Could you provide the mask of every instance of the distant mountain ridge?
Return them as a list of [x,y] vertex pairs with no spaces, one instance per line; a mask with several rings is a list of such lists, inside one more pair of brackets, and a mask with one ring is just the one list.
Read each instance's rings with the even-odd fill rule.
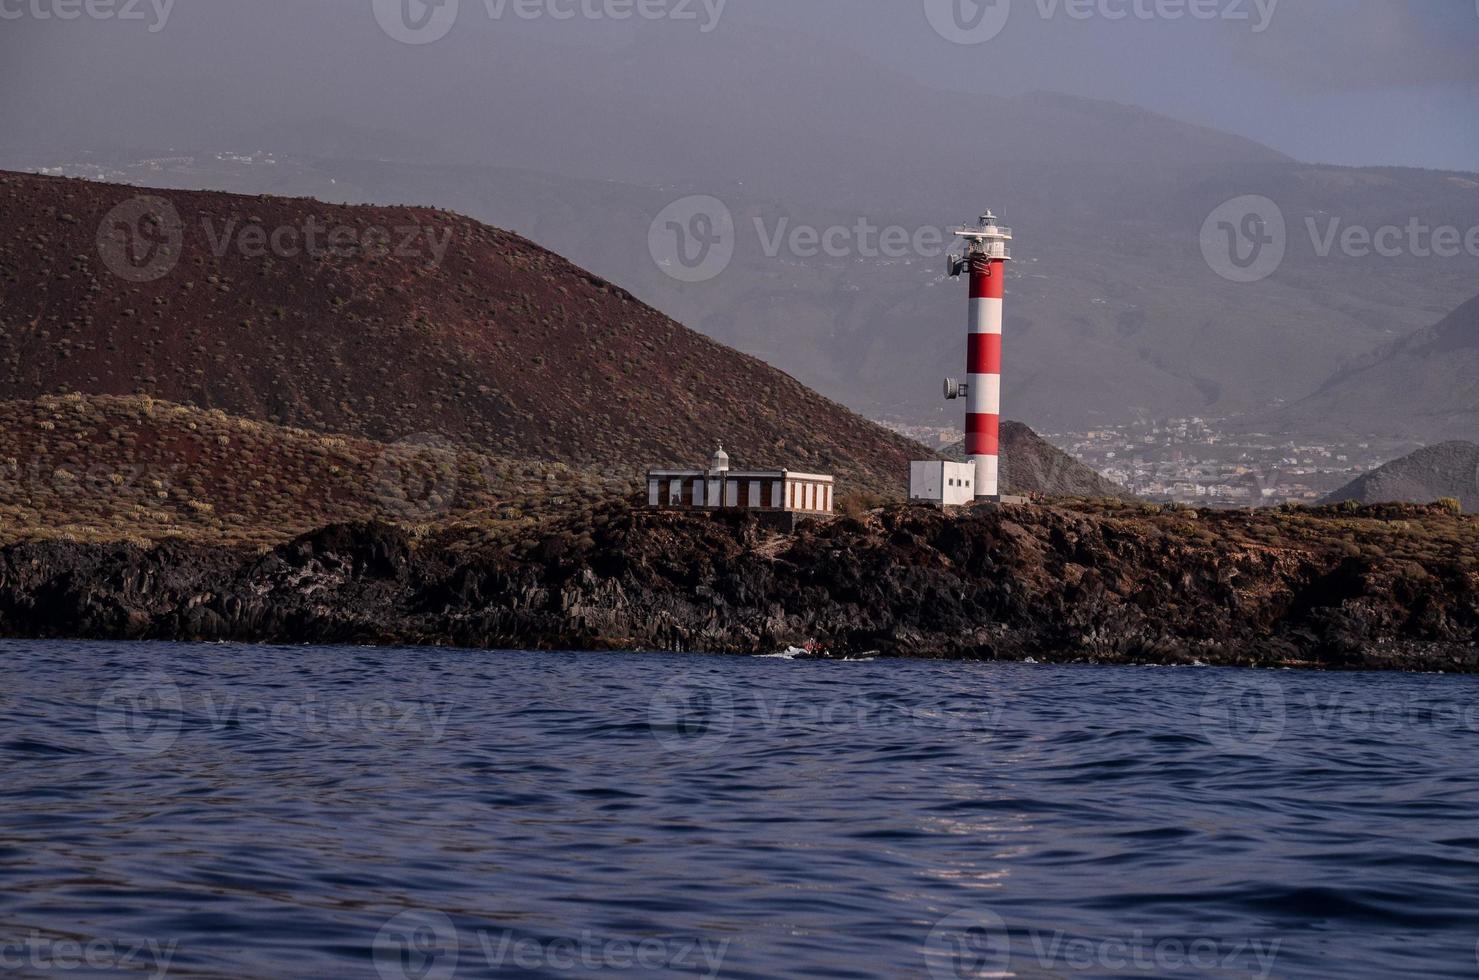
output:
[[1355,502],[1365,504],[1394,503],[1429,503],[1445,498],[1457,499],[1467,513],[1479,513],[1479,444],[1462,441],[1451,441],[1425,448],[1387,464],[1361,477],[1325,499],[1325,503]]
[[1334,428],[1427,439],[1461,439],[1479,434],[1479,297],[1474,298],[1435,325],[1382,348],[1330,379],[1319,391],[1277,415],[1283,426]]

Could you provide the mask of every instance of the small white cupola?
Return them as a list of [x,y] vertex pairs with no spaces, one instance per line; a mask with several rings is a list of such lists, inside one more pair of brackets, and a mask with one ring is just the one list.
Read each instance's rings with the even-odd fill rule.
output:
[[724,450],[721,445],[711,459],[709,468],[711,473],[727,473],[730,469],[730,457]]

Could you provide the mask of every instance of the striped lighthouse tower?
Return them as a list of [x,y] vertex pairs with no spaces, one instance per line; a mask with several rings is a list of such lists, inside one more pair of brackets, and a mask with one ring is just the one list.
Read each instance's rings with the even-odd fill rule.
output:
[[953,278],[968,273],[970,289],[967,384],[947,380],[945,388],[946,399],[967,398],[965,453],[975,465],[975,495],[978,499],[999,497],[999,441],[1004,283],[1006,263],[1010,261],[1011,229],[1000,226],[995,215],[989,211],[981,217],[979,227],[957,229],[955,233],[968,243],[964,256],[950,256],[950,273]]

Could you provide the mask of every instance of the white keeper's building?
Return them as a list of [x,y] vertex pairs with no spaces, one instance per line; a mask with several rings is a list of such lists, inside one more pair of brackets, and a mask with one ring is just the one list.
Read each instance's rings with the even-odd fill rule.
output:
[[752,471],[731,471],[729,455],[721,447],[713,456],[707,470],[652,470],[647,473],[648,507],[675,510],[742,510],[804,516],[828,516],[833,514],[835,485],[833,476],[778,470]]

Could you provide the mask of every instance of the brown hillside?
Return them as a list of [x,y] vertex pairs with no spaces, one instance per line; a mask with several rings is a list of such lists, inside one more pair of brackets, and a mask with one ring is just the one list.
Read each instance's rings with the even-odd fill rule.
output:
[[1471,442],[1451,441],[1419,450],[1363,475],[1323,501],[1331,504],[1352,501],[1362,504],[1377,504],[1394,502],[1427,503],[1446,498],[1454,499],[1469,513],[1479,512],[1479,446]]
[[601,481],[554,463],[502,460],[446,444],[420,442],[389,445],[271,425],[139,396],[73,396],[0,403],[0,542],[62,537],[88,541],[155,541],[170,537],[224,544],[274,544],[332,522],[378,520],[410,525],[443,524],[476,513],[480,526],[507,527],[566,510],[590,507],[630,489],[629,481]]
[[[0,399],[28,399],[56,393],[141,394],[263,421],[385,441],[431,432],[497,455],[619,467],[627,475],[646,464],[697,464],[721,441],[741,464],[833,471],[851,486],[900,494],[918,447],[845,410],[763,363],[698,335],[583,270],[521,238],[447,212],[428,209],[334,206],[311,200],[154,190],[22,174],[0,174],[0,216],[8,232],[0,246]],[[112,209],[143,194],[168,201],[178,213],[182,252],[135,250],[145,270],[169,269],[153,281],[131,281],[111,271],[98,235],[126,256]],[[288,228],[296,254],[268,254],[265,238]],[[168,228],[144,218],[147,237],[168,238]],[[320,247],[310,255],[304,245],[311,226]]]
[[1475,297],[1435,325],[1386,345],[1330,379],[1318,392],[1272,416],[1281,427],[1292,430],[1380,433],[1435,442],[1442,440],[1472,440],[1479,427],[1479,297]]

